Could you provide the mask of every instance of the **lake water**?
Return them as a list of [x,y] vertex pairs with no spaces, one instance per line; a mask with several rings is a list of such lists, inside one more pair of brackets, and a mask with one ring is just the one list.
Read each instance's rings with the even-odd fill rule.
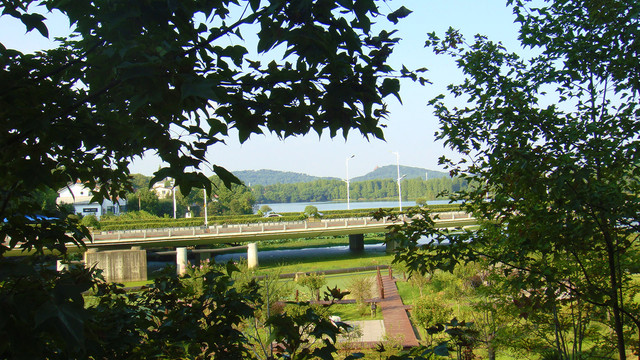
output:
[[[258,242],[258,258],[264,260],[275,260],[306,259],[320,256],[339,255],[353,252],[349,248],[348,244],[336,246],[317,248],[291,249],[260,251],[260,246]],[[247,252],[239,253],[221,254],[215,256],[215,262],[222,263],[232,260],[237,260],[242,258],[246,259]],[[386,246],[383,242],[378,244],[364,244],[364,252],[371,252],[386,253]],[[422,244],[427,243],[428,237],[424,237],[418,241],[418,244]]]
[[[306,206],[311,205],[316,207],[319,212],[334,210],[347,210],[347,202],[299,202],[297,203],[276,203],[258,204],[255,209],[259,209],[262,205],[268,205],[275,213],[298,213],[303,212]],[[390,208],[397,208],[399,205],[397,201],[370,201],[366,202],[350,202],[350,209],[367,209]],[[432,201],[427,201],[427,204],[433,205],[438,204],[448,204],[450,200],[434,200]],[[403,209],[410,207],[415,206],[415,201],[403,201],[402,203]]]
[[[349,245],[318,248],[290,249],[286,250],[277,250],[259,251],[259,243],[258,245],[258,256],[259,260],[279,260],[302,259],[316,258],[320,256],[338,255],[350,253]],[[230,260],[237,260],[241,258],[246,259],[247,255],[245,251],[244,253],[221,254],[215,256],[215,261],[218,263],[224,263]],[[383,253],[387,250],[385,244],[367,244],[363,247],[365,252],[379,252]]]
[[[282,261],[296,259],[303,259],[316,258],[320,256],[339,255],[347,254],[352,252],[347,244],[348,240],[345,239],[345,245],[341,245],[317,248],[290,249],[272,250],[260,251],[260,246],[258,242],[258,255],[259,261],[271,260]],[[245,252],[221,254],[214,256],[216,263],[225,263],[230,260],[246,259],[248,254]],[[149,272],[159,271],[163,268],[170,265],[175,266],[175,260],[170,261],[148,261]],[[368,253],[373,252],[382,253],[386,253],[386,246],[383,242],[378,244],[364,244],[364,251]],[[418,244],[423,244],[427,242],[428,238],[424,237],[418,240]]]

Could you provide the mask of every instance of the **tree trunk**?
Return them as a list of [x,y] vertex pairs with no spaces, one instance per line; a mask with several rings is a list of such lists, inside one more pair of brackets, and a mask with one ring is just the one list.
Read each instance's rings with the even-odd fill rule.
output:
[[493,345],[494,334],[492,334],[491,336],[490,334],[487,344],[487,352],[488,360],[496,360],[496,353],[495,349]]
[[605,231],[603,233],[606,244],[610,280],[611,284],[611,289],[610,293],[612,305],[612,310],[614,317],[614,331],[616,332],[617,342],[617,346],[620,360],[626,360],[626,351],[625,347],[623,326],[618,295],[618,286],[617,270],[615,258],[615,251],[613,241],[609,232]]

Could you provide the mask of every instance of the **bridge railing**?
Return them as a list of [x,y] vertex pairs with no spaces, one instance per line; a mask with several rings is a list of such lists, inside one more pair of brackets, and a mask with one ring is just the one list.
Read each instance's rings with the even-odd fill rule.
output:
[[[310,231],[326,229],[352,228],[357,227],[363,228],[392,224],[387,218],[377,220],[372,217],[351,217],[353,218],[332,219],[304,220],[285,222],[253,223],[247,224],[232,224],[190,227],[132,230],[104,231],[92,234],[95,243],[125,240],[130,241],[137,240],[141,241],[162,238],[168,239],[179,237],[201,237],[232,236],[237,234],[290,232],[297,231]],[[462,212],[439,213],[440,221],[448,221],[471,218],[469,214]]]

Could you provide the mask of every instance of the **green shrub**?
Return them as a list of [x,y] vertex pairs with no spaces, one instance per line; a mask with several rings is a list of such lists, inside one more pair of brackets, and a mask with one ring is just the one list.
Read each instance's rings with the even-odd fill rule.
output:
[[449,297],[457,297],[462,292],[463,284],[463,280],[455,275],[451,273],[443,271],[435,271],[431,279],[432,289],[436,292],[443,292]]
[[352,277],[349,282],[347,288],[352,296],[356,301],[357,306],[358,304],[358,309],[361,315],[370,312],[369,308],[365,300],[373,298],[375,283],[373,277],[367,277],[359,276],[357,277]]
[[92,214],[83,217],[80,222],[82,226],[83,225],[89,228],[99,229],[100,227],[100,223],[96,216]]
[[315,296],[316,301],[320,299],[320,295],[319,291],[327,282],[324,274],[310,273],[312,274],[301,274],[296,277],[296,282],[301,286],[309,290],[312,300]]
[[307,205],[304,210],[303,214],[308,218],[314,217],[315,218],[319,217],[319,213],[317,207],[316,207],[312,205]]

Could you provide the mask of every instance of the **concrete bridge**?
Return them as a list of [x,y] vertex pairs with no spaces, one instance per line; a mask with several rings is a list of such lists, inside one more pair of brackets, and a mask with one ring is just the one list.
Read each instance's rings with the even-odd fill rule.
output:
[[[110,249],[127,248],[134,246],[147,248],[156,247],[169,247],[254,242],[277,239],[348,235],[382,232],[389,226],[393,224],[401,224],[403,220],[390,221],[386,218],[377,220],[371,217],[311,220],[288,222],[279,222],[221,225],[214,225],[206,227],[195,227],[110,231],[105,231],[93,233],[93,242],[87,241],[86,246],[90,248]],[[450,222],[471,219],[469,214],[462,212],[449,212],[438,214],[440,219],[435,221],[443,226]]]
[[[127,281],[146,280],[146,251],[142,248],[175,248],[177,270],[179,274],[184,274],[187,262],[187,247],[218,244],[247,243],[249,267],[256,267],[258,263],[257,242],[267,240],[293,238],[308,238],[322,236],[349,235],[349,248],[354,251],[364,250],[364,233],[384,232],[391,224],[399,224],[408,219],[391,220],[386,218],[378,220],[371,217],[332,219],[228,225],[216,225],[205,227],[174,228],[93,232],[93,241],[86,241],[87,251],[84,255],[84,263],[89,266],[95,265],[102,269],[106,279],[110,281]],[[468,213],[461,212],[438,213],[439,219],[435,222],[442,227],[448,227],[447,224],[467,220],[473,220]],[[197,253],[216,252],[220,249],[198,249]],[[387,250],[393,250],[393,244],[387,244]]]

